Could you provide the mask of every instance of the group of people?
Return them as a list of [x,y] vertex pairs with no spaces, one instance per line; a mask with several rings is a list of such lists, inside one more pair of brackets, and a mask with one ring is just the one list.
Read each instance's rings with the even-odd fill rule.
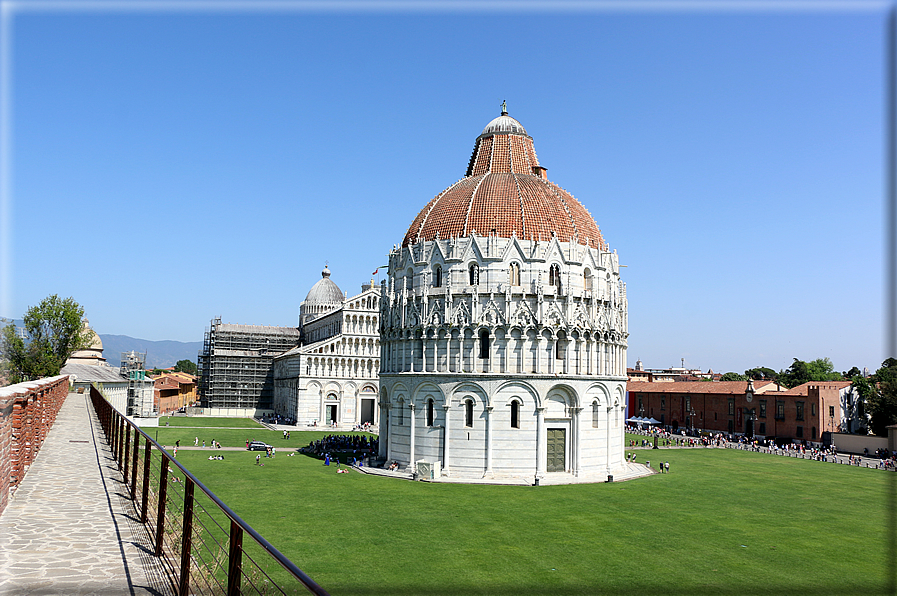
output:
[[[866,448],[863,457],[859,455],[851,455],[839,457],[835,445],[825,446],[816,446],[795,442],[779,444],[772,439],[759,439],[755,437],[737,436],[728,436],[722,433],[703,435],[698,437],[678,436],[660,428],[653,428],[645,430],[627,425],[627,433],[646,435],[650,438],[638,440],[629,440],[629,447],[652,447],[655,435],[659,446],[712,447],[731,448],[827,462],[869,467],[897,471],[897,451],[892,452],[886,449],[878,449],[872,456]],[[878,461],[869,462],[870,458]]]
[[378,438],[369,438],[367,435],[328,435],[319,440],[310,442],[308,446],[302,450],[318,456],[322,456],[328,452],[340,451],[344,452],[351,451],[356,457],[362,456],[366,453],[376,453],[378,449]]
[[[214,448],[220,449],[221,447],[220,443],[216,442],[215,440],[211,440],[211,447]],[[199,446],[200,442],[199,438],[195,436],[194,443],[194,447]],[[206,446],[206,442],[204,439],[201,443],[203,448],[207,447]],[[179,447],[179,440],[178,445]]]

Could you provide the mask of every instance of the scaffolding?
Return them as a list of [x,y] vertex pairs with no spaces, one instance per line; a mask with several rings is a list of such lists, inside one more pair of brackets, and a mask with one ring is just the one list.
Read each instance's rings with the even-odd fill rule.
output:
[[153,385],[151,380],[147,378],[145,367],[146,353],[141,354],[135,351],[121,353],[120,375],[128,381],[126,416],[136,416],[149,417],[154,415]]
[[199,372],[198,389],[200,404],[202,408],[253,409],[272,409],[274,394],[273,361],[274,357],[295,347],[301,342],[299,328],[285,327],[223,324],[218,316],[205,331],[202,350],[198,355],[198,366]]

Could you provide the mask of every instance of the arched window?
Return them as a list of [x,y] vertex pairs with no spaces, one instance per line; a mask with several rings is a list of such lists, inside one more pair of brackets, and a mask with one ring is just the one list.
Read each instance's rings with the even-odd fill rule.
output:
[[520,427],[519,413],[520,407],[520,402],[514,399],[511,403],[511,427],[519,429]]
[[592,403],[592,428],[599,428],[599,403],[596,401]]
[[520,286],[520,267],[518,263],[511,263],[509,270],[509,284],[512,286]]
[[472,399],[466,399],[465,402],[465,427],[473,427],[473,420],[474,404]]
[[551,264],[549,272],[549,285],[554,286],[560,288],[561,283],[560,276],[560,270],[559,265],[555,264]]
[[489,331],[484,329],[480,331],[479,354],[479,358],[484,359],[489,359],[490,345]]
[[593,279],[591,271],[588,268],[584,270],[584,289],[588,291],[592,291],[593,287]]
[[438,266],[434,267],[433,280],[433,287],[437,287],[437,288],[442,286],[442,268]]
[[404,422],[404,402],[400,400],[398,403],[397,422],[397,426],[403,426]]
[[471,263],[469,267],[469,285],[473,286],[479,284],[479,266],[475,263]]
[[431,427],[434,423],[434,403],[433,399],[427,399],[426,425]]

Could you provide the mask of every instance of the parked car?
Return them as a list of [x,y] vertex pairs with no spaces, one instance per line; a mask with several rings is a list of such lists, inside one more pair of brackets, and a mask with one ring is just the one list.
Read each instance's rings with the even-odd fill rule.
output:
[[272,446],[260,441],[251,441],[248,446],[248,450],[253,451],[265,451]]

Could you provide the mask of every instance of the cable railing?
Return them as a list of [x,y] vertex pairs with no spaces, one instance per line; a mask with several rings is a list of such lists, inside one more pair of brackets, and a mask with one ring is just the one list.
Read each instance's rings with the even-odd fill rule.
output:
[[313,594],[327,596],[327,592],[245,522],[153,439],[112,406],[95,386],[90,388],[91,401],[129,492],[140,521],[148,529],[153,541],[152,550],[166,568],[178,595],[237,596],[251,593],[261,596],[295,594],[305,590]]

